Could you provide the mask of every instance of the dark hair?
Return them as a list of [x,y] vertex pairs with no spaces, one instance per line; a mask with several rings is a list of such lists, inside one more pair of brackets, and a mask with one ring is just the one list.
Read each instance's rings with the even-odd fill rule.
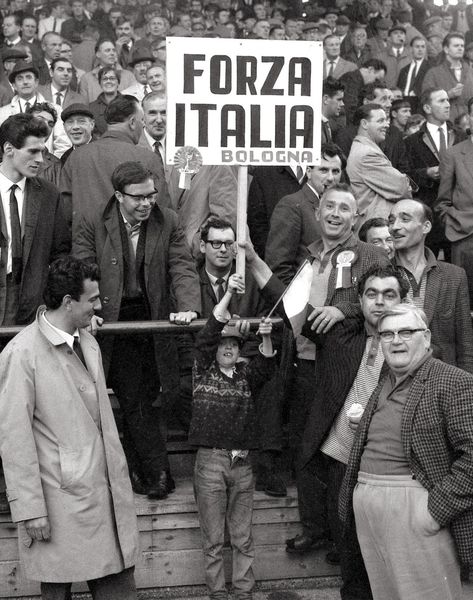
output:
[[116,68],[111,66],[107,66],[100,69],[97,74],[99,84],[101,84],[104,75],[110,72],[113,72],[116,76],[119,83],[120,83],[121,76],[121,72],[116,69]]
[[210,228],[219,229],[219,230],[230,229],[235,233],[235,231],[232,225],[228,220],[221,218],[217,215],[211,215],[203,224],[200,229],[200,236],[201,240],[205,242],[208,240],[208,236]]
[[[347,160],[345,155],[343,151],[339,146],[332,142],[328,142],[321,145],[321,158],[325,159],[328,157],[330,158],[339,157],[341,161],[342,165],[342,170],[345,170]],[[307,165],[312,168],[315,165]]]
[[21,27],[22,21],[22,17],[18,12],[14,12],[5,16],[5,18],[9,17],[13,17],[16,26]]
[[129,95],[120,95],[114,98],[106,108],[104,115],[105,121],[109,124],[123,123],[136,112],[139,102],[136,97]]
[[115,47],[115,43],[109,38],[100,38],[95,45],[94,50],[95,54],[105,42],[109,42],[110,43]]
[[385,63],[382,60],[372,58],[367,60],[363,63],[361,68],[367,68],[365,69],[372,68],[376,71],[383,70],[387,73],[387,68]]
[[420,40],[425,42],[425,38],[424,38],[420,36],[415,36],[410,42],[410,46],[412,47],[414,43]]
[[366,221],[361,227],[358,234],[359,239],[364,242],[367,242],[367,233],[371,228],[388,226],[388,222],[387,219],[380,217],[375,217]]
[[[73,45],[71,41],[65,38],[62,38],[62,43],[61,45],[65,44],[68,45],[72,50]],[[47,34],[44,34],[43,38],[44,40],[44,36]],[[57,33],[56,35],[58,35]]]
[[127,16],[124,15],[118,18],[115,25],[115,28],[124,24],[125,23],[130,23],[133,29],[133,25],[127,12]]
[[361,120],[366,119],[370,119],[372,111],[377,110],[384,110],[382,106],[378,104],[374,103],[367,103],[357,108],[354,114],[352,122],[357,127],[359,127]]
[[450,45],[450,41],[455,38],[459,38],[460,39],[465,40],[465,38],[463,34],[458,32],[454,32],[447,34],[443,40],[442,44],[442,48],[444,49],[446,48]]
[[55,125],[57,121],[57,112],[53,106],[53,105],[48,102],[42,102],[40,103],[36,103],[31,106],[26,110],[26,114],[31,114],[34,116],[35,113],[42,112],[48,112],[52,117]]
[[416,198],[411,199],[420,205],[423,211],[423,217],[424,221],[429,221],[432,225],[433,223],[433,212],[431,208],[426,204],[420,200]]
[[393,100],[391,107],[391,112],[400,110],[402,108],[411,108],[411,105],[409,101],[404,99]]
[[48,126],[41,120],[29,114],[21,113],[8,117],[0,126],[0,149],[3,150],[5,143],[9,142],[17,149],[22,148],[26,140],[29,136],[38,137],[48,137]]
[[422,109],[425,104],[429,104],[430,105],[432,94],[439,91],[445,91],[443,90],[445,89],[441,88],[429,87],[431,88],[426,88],[422,93],[420,99],[420,106]]
[[29,18],[34,20],[37,25],[38,23],[38,21],[34,15],[27,13],[22,16],[22,25],[24,21]]
[[56,58],[51,61],[50,68],[51,71],[54,71],[56,64],[60,62],[66,62],[70,64],[71,68],[73,68],[72,62],[69,59],[65,58],[59,57],[57,58]]
[[400,270],[392,265],[388,265],[384,266],[374,266],[369,268],[360,278],[358,284],[358,295],[362,296],[365,290],[366,284],[369,279],[374,277],[385,278],[392,277],[396,278],[399,284],[399,291],[401,300],[405,298],[409,292],[410,286]]
[[382,80],[377,80],[373,82],[365,85],[362,89],[360,93],[360,97],[361,101],[365,100],[372,101],[376,98],[375,90],[379,89],[383,90],[388,88],[387,83]]
[[139,162],[133,161],[130,161],[119,164],[112,173],[112,185],[115,191],[123,192],[125,187],[128,185],[143,183],[149,179],[153,179],[153,174]]
[[64,296],[69,295],[75,300],[78,301],[84,290],[84,282],[87,278],[93,281],[100,281],[99,269],[96,264],[88,262],[69,256],[55,260],[50,266],[49,269],[44,297],[47,308],[53,310],[60,307]]
[[345,90],[344,84],[338,80],[332,77],[327,77],[323,82],[323,86],[322,95],[326,95],[332,97],[339,92]]

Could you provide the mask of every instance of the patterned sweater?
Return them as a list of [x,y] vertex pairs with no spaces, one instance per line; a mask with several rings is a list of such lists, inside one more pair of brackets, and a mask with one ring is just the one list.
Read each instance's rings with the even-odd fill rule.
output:
[[225,324],[211,315],[203,329],[197,334],[193,372],[193,396],[192,417],[189,435],[189,443],[193,445],[232,450],[237,449],[246,450],[258,447],[259,437],[257,429],[257,413],[255,400],[262,385],[272,376],[276,362],[274,357],[266,357],[261,354],[252,359],[250,363],[237,363],[232,378],[221,371],[216,361],[216,353],[221,337],[221,332]]

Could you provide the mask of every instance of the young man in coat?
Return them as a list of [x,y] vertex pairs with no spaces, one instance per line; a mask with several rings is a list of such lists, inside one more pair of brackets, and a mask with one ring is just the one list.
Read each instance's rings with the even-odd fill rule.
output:
[[471,374],[433,358],[430,349],[430,333],[425,312],[410,304],[400,304],[380,317],[378,327],[382,348],[389,371],[372,394],[356,432],[340,497],[340,514],[347,528],[355,517],[358,538],[369,577],[374,600],[385,600],[389,598],[414,598],[418,600],[442,600],[461,597],[460,563],[471,566],[473,559],[473,410],[472,402],[473,378]]
[[86,331],[96,310],[101,308],[97,267],[69,257],[54,262],[49,269],[45,295],[46,305],[38,309],[36,320],[13,339],[0,355],[0,446],[13,522],[18,523],[20,561],[28,578],[41,582],[42,600],[70,600],[71,582],[87,580],[93,598],[136,599],[133,571],[138,552],[138,533],[132,492],[125,461],[108,396],[99,347],[93,336]]
[[[177,216],[171,209],[161,209],[157,204],[159,192],[155,187],[152,173],[139,162],[127,162],[118,166],[113,173],[111,185],[115,192],[101,213],[84,217],[78,227],[73,246],[73,255],[98,264],[102,275],[100,288],[103,305],[101,315],[106,322],[156,320],[168,319],[179,324],[189,324],[201,311],[199,280],[182,230],[177,223]],[[101,343],[108,378],[122,408],[129,436],[124,440],[135,492],[148,494],[149,498],[162,499],[175,487],[170,475],[165,443],[160,431],[160,418],[153,404],[162,391],[162,406],[165,413],[179,390],[178,360],[174,337],[160,335],[155,344],[152,335],[107,337]],[[172,312],[176,304],[178,312]]]

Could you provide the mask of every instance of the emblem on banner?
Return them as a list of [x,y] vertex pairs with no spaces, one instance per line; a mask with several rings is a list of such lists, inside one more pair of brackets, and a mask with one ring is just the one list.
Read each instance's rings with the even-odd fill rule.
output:
[[196,174],[201,168],[203,161],[201,154],[197,148],[190,146],[184,146],[176,151],[174,158],[174,165],[178,170],[180,174],[179,181],[179,188],[184,189],[189,189],[192,175]]
[[351,287],[351,265],[355,258],[354,252],[350,250],[346,250],[339,253],[336,258],[337,265],[336,266],[337,272],[336,289],[341,288],[347,288]]

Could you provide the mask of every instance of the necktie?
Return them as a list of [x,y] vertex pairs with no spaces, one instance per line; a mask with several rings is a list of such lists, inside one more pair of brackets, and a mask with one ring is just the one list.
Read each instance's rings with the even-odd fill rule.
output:
[[304,177],[304,173],[302,168],[299,164],[296,169],[296,176],[299,183],[301,183]]
[[57,20],[55,17],[53,21],[53,26],[52,31],[56,32]]
[[10,197],[9,201],[10,213],[11,235],[12,272],[13,281],[20,284],[22,272],[22,253],[21,230],[20,218],[19,214],[17,198],[16,199],[15,190],[19,187],[15,184],[10,187]]
[[145,97],[149,92],[148,86],[146,85],[144,85],[144,88],[143,91]]
[[62,106],[62,94],[59,92],[57,92],[56,95],[56,105]]
[[127,231],[128,245],[128,255],[129,259],[127,265],[127,271],[126,284],[127,296],[133,298],[139,295],[140,291],[137,278],[136,263],[136,254],[132,239],[133,231],[131,227],[126,227]]
[[74,336],[73,349],[74,351],[81,361],[86,369],[87,369],[87,367],[84,355],[81,348],[79,336]]
[[334,61],[329,61],[329,68],[327,77],[333,77],[334,69],[335,68],[334,65],[335,64]]
[[217,286],[217,301],[220,302],[225,294],[225,290],[224,286],[225,280],[222,278],[217,278],[215,283]]
[[158,174],[160,182],[162,181],[164,185],[165,177],[165,173],[163,161],[160,150],[161,144],[161,142],[157,141],[154,144],[154,151],[157,157],[158,163],[159,163],[158,168]]
[[31,108],[31,104],[28,100],[25,104],[25,112],[26,112]]
[[442,127],[439,127],[438,131],[439,131],[440,140],[439,151],[441,153],[447,149],[446,140],[444,132]]
[[324,143],[331,142],[332,138],[330,126],[328,122],[326,121],[322,121],[322,128],[324,139],[325,137]]

